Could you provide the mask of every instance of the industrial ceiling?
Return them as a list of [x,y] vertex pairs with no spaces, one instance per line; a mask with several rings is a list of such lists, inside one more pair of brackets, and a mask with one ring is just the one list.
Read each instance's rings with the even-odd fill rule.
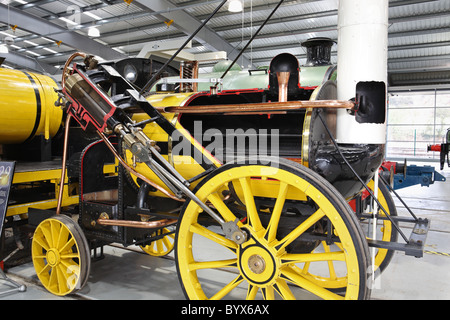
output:
[[[0,39],[3,43],[8,42],[9,53],[0,53],[0,57],[6,57],[5,65],[56,75],[71,53],[82,51],[101,56],[106,59],[117,59],[136,56],[145,44],[177,39],[184,41],[217,7],[223,0],[199,1],[171,0],[0,0]],[[391,87],[425,87],[450,88],[450,0],[389,0],[389,36],[388,61],[389,83]],[[312,37],[327,37],[337,41],[337,30],[338,0],[309,1],[305,0],[286,0],[237,62],[244,67],[256,67],[268,65],[273,57],[282,52],[288,52],[297,56],[302,64],[306,61],[306,52],[300,43]],[[279,0],[242,0],[245,8],[240,12],[230,12],[226,3],[193,40],[190,53],[226,51],[230,59],[234,58],[279,2]],[[88,36],[88,32],[93,26],[101,32],[99,37]],[[337,45],[332,48],[332,62],[337,63]],[[211,64],[204,64],[201,69],[205,72],[211,70]]]

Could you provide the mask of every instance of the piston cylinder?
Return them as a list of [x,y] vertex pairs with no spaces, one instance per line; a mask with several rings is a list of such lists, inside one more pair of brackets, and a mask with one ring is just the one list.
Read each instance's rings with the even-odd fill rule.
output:
[[0,68],[0,144],[19,144],[29,141],[38,135],[44,135],[47,140],[56,134],[61,126],[63,113],[61,108],[55,106],[58,96],[54,89],[59,87],[54,80],[46,76],[29,72]]

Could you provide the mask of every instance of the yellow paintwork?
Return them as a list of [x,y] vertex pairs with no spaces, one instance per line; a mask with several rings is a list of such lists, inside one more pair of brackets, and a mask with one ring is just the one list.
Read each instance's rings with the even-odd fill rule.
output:
[[[192,157],[186,156],[177,156],[172,154],[172,138],[154,122],[146,125],[143,131],[149,138],[155,141],[169,144],[169,154],[162,156],[172,164],[175,168],[185,179],[189,179],[205,171]],[[183,106],[195,93],[179,93],[177,94],[158,94],[149,96],[147,99],[154,107]],[[188,139],[197,149],[202,150],[203,155],[213,162],[217,167],[222,166],[220,162],[207,152],[203,148],[190,134],[190,133],[181,126],[178,121],[178,114],[173,114],[163,113],[164,116],[175,126],[185,139]],[[125,154],[125,159],[128,164],[132,165],[134,169],[159,185],[167,189],[161,180],[143,163],[133,163],[132,153],[127,150]],[[133,115],[133,120],[139,122],[149,118],[148,114],[142,113]],[[153,195],[165,197],[160,191],[151,194]],[[195,182],[191,187],[195,187]]]
[[[170,253],[174,248],[175,233],[172,233],[160,239],[154,241],[148,245],[144,246],[140,246],[143,251],[148,254],[152,256],[164,256]],[[167,228],[162,229],[158,230],[154,233],[155,236],[158,235],[169,233],[172,231]]]
[[[383,225],[381,229],[382,234],[382,238],[379,240],[390,242],[393,230],[392,227],[392,223],[388,220],[384,220]],[[375,260],[375,269],[376,271],[383,262],[387,255],[389,249],[378,249],[376,253]],[[389,207],[386,199],[381,189],[379,187],[378,192],[378,200],[383,208],[385,209],[388,214],[390,214]],[[371,180],[367,185],[373,192],[374,188],[374,180]],[[385,216],[384,212],[380,208],[378,214],[381,216]]]
[[[11,216],[16,215],[27,214],[29,208],[42,209],[47,209],[56,208],[57,204],[57,196],[59,193],[59,188],[61,177],[61,169],[53,169],[51,170],[39,170],[19,172],[15,172],[12,183],[14,184],[18,184],[42,181],[51,181],[55,187],[55,197],[35,202],[30,202],[26,203],[9,205],[6,216]],[[62,203],[62,207],[78,204],[79,200],[78,192],[72,192],[72,190],[78,186],[74,185],[68,185],[68,179],[66,174],[65,181],[66,186],[63,191]],[[116,164],[112,164],[104,166],[104,174],[114,174],[116,170],[115,171]]]
[[81,280],[82,261],[80,251],[80,245],[76,240],[69,227],[59,220],[54,218],[49,218],[39,224],[33,236],[32,247],[32,256],[33,264],[39,279],[45,288],[50,292],[59,296],[64,296],[77,289]]
[[[171,137],[155,123],[149,123],[143,130],[146,135],[157,142],[169,142],[169,155],[163,155],[186,180],[190,179],[202,173],[205,170],[191,156],[179,156],[172,154]],[[155,107],[183,106],[195,93],[180,93],[178,94],[158,94],[147,97],[147,100]],[[191,135],[188,131],[184,129],[178,121],[178,114],[167,114],[162,114],[174,125],[183,136],[186,139],[198,149],[202,150],[202,154],[215,164],[218,168],[222,165],[219,161],[206,151]],[[278,182],[269,180],[252,180],[251,183],[255,196],[269,197],[272,192],[273,188],[278,188]],[[160,186],[167,189],[163,182],[143,163],[133,163],[132,153],[127,150],[125,159],[128,164],[132,164],[134,169],[156,183]],[[294,192],[290,191],[286,198],[293,200],[298,200],[303,201],[308,200],[303,192]],[[147,114],[140,113],[133,116],[133,120],[139,122],[150,118]],[[238,185],[235,190],[238,197],[245,203],[242,195],[242,191]],[[165,197],[164,193],[158,192],[152,193],[152,195]],[[191,186],[192,189],[201,181],[196,181]]]
[[[238,222],[238,226],[243,228],[251,235],[250,240],[240,246],[211,229],[201,226],[199,215],[203,212],[193,200],[188,203],[178,227],[177,259],[179,274],[188,297],[192,299],[221,299],[230,294],[233,289],[240,285],[245,298],[254,299],[259,290],[265,299],[273,299],[276,291],[283,299],[295,299],[293,287],[297,286],[325,299],[356,299],[364,285],[360,283],[360,276],[367,271],[358,269],[358,254],[355,248],[352,237],[343,217],[323,193],[309,182],[300,176],[282,169],[278,169],[262,166],[242,166],[228,169],[212,177],[197,191],[196,196],[203,202],[209,201],[214,206],[225,221],[236,221],[236,216],[227,206],[222,195],[223,186],[232,183],[235,187],[240,184],[246,203],[247,219]],[[292,253],[285,248],[324,216],[333,223],[334,229],[340,240],[338,250],[329,252],[329,247],[325,246],[325,252]],[[306,194],[318,207],[317,211],[282,238],[278,237],[277,228],[287,196],[293,190]],[[338,295],[308,277],[309,266],[311,262],[320,262],[331,267],[323,273],[333,272],[334,268],[330,266],[336,260],[346,269],[346,275],[341,278],[347,290],[345,296]],[[255,190],[248,180],[256,178],[278,181],[278,186],[273,188],[271,198],[276,200],[268,227],[262,225],[254,204]],[[217,273],[218,282],[224,283],[224,287],[207,295],[207,288],[202,287],[203,283],[201,275],[203,268]],[[210,255],[206,258],[198,254],[199,237],[206,240],[212,249]],[[231,268],[232,272],[222,272],[223,280],[219,272],[226,268]],[[287,283],[295,285],[290,288]],[[232,295],[230,299],[238,299]],[[226,281],[226,275],[231,275]]]
[[[32,133],[35,125],[37,117],[39,121],[37,129],[33,136],[44,135],[46,139],[54,136],[60,128],[63,114],[61,108],[55,106],[54,104],[58,97],[54,89],[59,87],[50,77],[29,72],[27,73],[35,82],[35,86],[25,73],[18,70],[13,70],[0,67],[0,144],[12,144],[21,143],[28,139]],[[37,92],[40,99],[40,116],[37,112],[38,108],[37,103]]]

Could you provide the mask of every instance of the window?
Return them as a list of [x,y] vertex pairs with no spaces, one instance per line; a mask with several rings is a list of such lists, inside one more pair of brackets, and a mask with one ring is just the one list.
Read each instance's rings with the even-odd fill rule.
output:
[[422,160],[429,159],[439,159],[439,153],[433,152],[427,152],[428,145],[441,143],[450,125],[450,91],[424,91],[420,92],[395,92],[389,94],[389,100],[387,132],[387,158],[391,159],[402,158]]

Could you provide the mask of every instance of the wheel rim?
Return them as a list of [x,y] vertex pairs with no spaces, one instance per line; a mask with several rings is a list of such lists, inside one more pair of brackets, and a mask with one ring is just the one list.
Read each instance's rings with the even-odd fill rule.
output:
[[[154,241],[150,244],[145,246],[140,246],[143,251],[152,256],[164,256],[168,254],[173,250],[174,246],[175,235],[172,233],[167,235],[160,239]],[[162,229],[157,231],[155,236],[157,236],[168,233],[173,232],[167,228]]]
[[[342,289],[346,284],[346,279],[335,275],[333,263],[328,265],[330,277],[324,277],[317,275],[311,273],[307,265],[305,267],[302,271],[310,280],[325,288],[334,289]],[[398,232],[392,227],[392,223],[388,220],[379,220],[377,228],[377,239],[388,242],[397,242]],[[397,216],[394,202],[387,189],[384,185],[380,185],[378,193],[378,199],[380,203],[390,216]],[[381,272],[386,268],[393,256],[394,251],[392,250],[377,248],[375,256],[375,272]],[[363,229],[367,234],[372,232],[371,230],[371,225],[363,221]],[[319,249],[325,251],[329,251],[332,249],[326,243],[322,241]],[[373,192],[374,188],[374,183],[372,179],[368,184],[368,186]],[[378,214],[381,216],[386,216],[380,208]]]
[[39,224],[34,233],[32,244],[32,258],[34,267],[38,277],[44,287],[50,292],[56,295],[63,296],[77,291],[83,287],[87,279],[90,267],[90,255],[86,240],[82,234],[78,226],[69,218],[65,216],[56,216],[45,220]]
[[[381,240],[387,242],[397,242],[398,236],[398,231],[394,228],[389,220],[378,220],[377,231],[377,240]],[[379,181],[378,196],[378,200],[382,206],[390,216],[397,216],[397,213],[394,201],[387,188],[382,181]],[[394,254],[394,250],[382,249],[377,249],[375,257],[375,270],[376,272],[379,268],[381,273],[387,266],[391,260]],[[378,210],[378,216],[385,217],[386,215],[380,207]],[[368,187],[373,191],[374,189],[374,181],[372,180],[368,183]],[[371,228],[370,223],[362,230],[366,229],[368,234],[369,232],[368,228]]]
[[[305,295],[305,290],[321,298],[330,299],[355,299],[367,297],[368,291],[365,282],[367,278],[368,250],[357,222],[343,199],[341,200],[333,194],[331,185],[308,169],[290,166],[279,169],[265,166],[228,166],[201,185],[196,194],[203,201],[208,201],[222,216],[226,221],[233,221],[237,218],[241,220],[238,224],[249,233],[249,240],[240,246],[225,238],[218,226],[207,227],[200,222],[204,214],[194,202],[187,203],[178,230],[176,244],[176,256],[178,272],[183,289],[188,298],[195,299],[245,298],[250,299],[260,298],[269,299],[279,298],[286,299],[294,299]],[[293,243],[309,230],[326,220],[333,221],[333,233],[339,235],[337,250],[326,252],[297,252],[293,247]],[[330,261],[339,262],[346,289],[343,296],[335,294],[308,278],[303,269],[312,265],[319,269]],[[279,228],[288,217],[284,216],[283,206],[298,193],[313,199],[318,209],[284,235]],[[232,183],[241,201],[246,203],[246,216],[244,220],[231,210],[221,194]],[[275,189],[273,209],[269,221],[264,223],[261,214],[256,213],[255,199],[259,199],[260,192],[267,194],[270,188]],[[224,281],[213,288],[211,284],[211,273],[215,282]],[[209,242],[208,247],[203,248],[205,239]],[[268,184],[260,188],[256,183]]]

